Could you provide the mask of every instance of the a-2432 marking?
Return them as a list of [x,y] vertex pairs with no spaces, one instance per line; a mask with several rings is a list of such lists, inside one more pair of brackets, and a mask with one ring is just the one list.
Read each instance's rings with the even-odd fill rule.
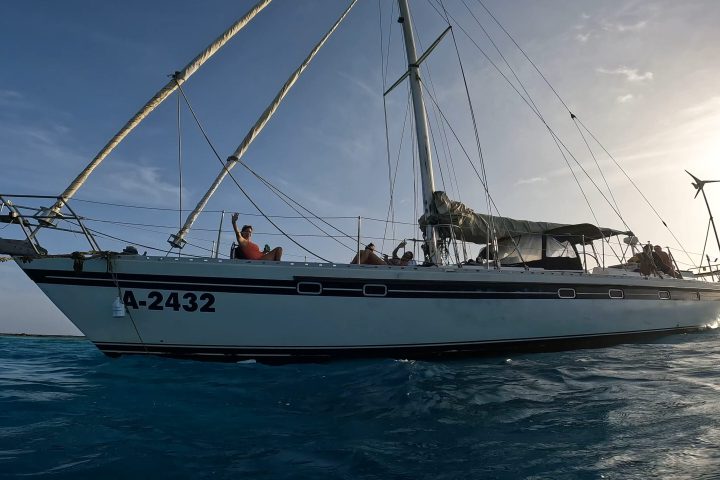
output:
[[203,293],[199,294],[192,292],[167,292],[167,299],[162,292],[156,291],[150,291],[147,295],[147,300],[137,300],[136,296],[133,290],[125,290],[123,297],[123,302],[126,307],[132,309],[138,309],[146,306],[148,310],[158,310],[171,309],[175,311],[183,310],[187,312],[205,312],[210,313],[215,312],[214,304],[215,298],[213,294],[209,293]]

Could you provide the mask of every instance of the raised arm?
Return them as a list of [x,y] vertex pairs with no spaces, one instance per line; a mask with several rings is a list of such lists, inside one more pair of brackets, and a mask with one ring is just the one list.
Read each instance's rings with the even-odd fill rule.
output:
[[399,259],[399,258],[397,254],[399,249],[405,247],[407,242],[404,240],[393,250],[392,254],[392,258],[395,259]]
[[240,231],[237,225],[237,222],[239,215],[237,212],[232,214],[231,221],[232,225],[235,233],[238,244],[244,244],[245,240],[241,235]]

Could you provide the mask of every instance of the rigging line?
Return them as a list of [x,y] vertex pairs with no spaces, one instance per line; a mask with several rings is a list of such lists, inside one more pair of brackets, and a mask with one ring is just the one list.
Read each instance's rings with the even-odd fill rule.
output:
[[[390,149],[388,121],[386,96],[382,96],[383,105],[384,121],[388,175],[389,197],[389,206],[388,219],[392,218],[393,224],[393,235],[395,231],[394,228],[395,212],[394,207],[392,170]],[[382,7],[381,0],[378,0],[379,19],[380,29],[380,37],[381,43],[380,48],[382,76],[383,92],[385,91],[386,79],[387,75],[384,54],[383,26],[382,21]]]
[[345,233],[340,230],[316,215],[305,207],[290,197],[254,171],[246,164],[241,160],[239,160],[242,166],[244,167],[259,180],[279,198],[287,205],[312,225],[322,232],[326,237],[334,240],[338,243],[352,251],[356,249],[343,243],[310,220],[307,216],[304,215],[286,200],[282,197],[285,197],[300,207],[308,212],[316,218],[325,223],[346,237],[355,240],[351,236]]
[[572,113],[568,106],[559,94],[541,71],[522,48],[515,40],[513,36],[510,34],[485,5],[482,0],[477,0],[482,7],[514,44],[523,55],[534,68],[552,91],[568,112]]
[[[113,221],[89,218],[83,218],[83,222],[89,222],[102,223],[125,227],[156,234],[167,235],[167,231],[162,231],[142,227],[149,227],[166,228],[172,231],[176,226],[157,225],[136,223],[129,222]],[[196,237],[187,237],[195,241],[200,241],[210,243],[215,240]],[[197,229],[200,230],[216,232],[218,229]]]
[[[390,48],[393,29],[390,27],[388,30],[388,37],[387,48],[385,58],[383,85],[385,85],[387,81],[387,76],[389,68]],[[388,16],[390,22],[392,22],[392,18],[394,15],[396,3],[392,1],[391,6],[391,10],[389,18]],[[385,91],[385,89],[382,90]]]
[[[88,231],[92,232],[93,234],[108,238],[124,243],[132,245],[136,245],[147,249],[164,253],[168,253],[172,251],[172,249],[168,250],[164,250],[138,243],[110,235],[88,227],[86,227]],[[183,254],[186,256],[190,256],[191,255]]]
[[[162,250],[134,242],[132,241],[111,236],[111,235],[86,227],[87,230],[93,233],[110,238],[132,245],[137,245],[146,248],[166,253],[166,257],[174,249],[166,250]],[[212,250],[190,242],[187,242],[187,244],[194,247],[208,252],[212,252]],[[128,228],[134,228],[143,231],[148,231],[152,233],[166,233],[164,232],[158,232],[131,226]],[[68,222],[81,228],[80,223],[74,220],[67,219]],[[211,242],[211,240],[197,239],[203,241]],[[75,234],[80,233],[76,231]]]
[[596,225],[599,230],[600,228],[600,224],[598,219],[587,196],[578,179],[573,169],[562,148],[555,137],[553,135],[553,139],[558,149],[573,177],[577,185],[580,190],[582,195],[585,200],[592,215]]
[[[457,196],[458,200],[462,201],[459,185],[452,155],[449,145],[448,137],[444,122],[439,122],[436,117],[435,121],[439,124],[440,136],[442,147],[442,151],[446,158],[446,162],[450,165],[450,170],[452,173],[452,177],[449,176],[449,182],[451,187],[454,188],[455,195]],[[428,78],[430,87],[436,95],[434,83],[432,80],[429,68],[423,64],[420,68],[424,68]],[[452,182],[454,177],[454,187]],[[421,43],[419,37],[418,39],[419,43]],[[438,161],[440,160],[438,153]]]
[[[525,103],[542,122],[550,132],[553,137],[557,139],[570,156],[578,165],[608,204],[613,211],[617,214],[627,229],[630,230],[630,228],[624,220],[621,214],[615,208],[607,197],[597,185],[577,159],[552,129],[539,112],[535,111],[530,102],[520,92],[517,88],[480,46],[472,38],[462,26],[458,24],[458,26],[468,38],[506,81],[510,86],[521,98]],[[447,14],[457,23],[452,16]]]
[[[181,100],[180,95],[176,94],[177,104],[177,123],[178,145],[178,159],[179,181],[179,228],[182,228],[183,220],[182,197],[182,188],[183,184],[182,169],[182,141],[181,118]],[[173,77],[179,89],[181,87],[177,78]],[[178,256],[180,253],[180,249],[178,249]]]
[[[561,97],[548,80],[533,61],[529,57],[526,53],[515,40],[512,36],[497,19],[484,4],[482,0],[478,0],[478,2],[488,14],[502,30],[521,52],[523,55],[534,68],[541,77],[563,105],[568,112],[575,119],[576,117]],[[532,106],[528,102],[528,101],[524,96],[520,95],[520,93],[509,80],[488,57],[484,52],[480,49],[483,54],[491,63],[511,85],[516,92],[517,92],[551,132],[553,136],[557,137],[554,131],[553,131],[540,113],[532,99],[522,83],[507,62],[504,56],[500,53],[501,57],[506,61],[506,63],[515,76],[519,83],[523,89],[527,94]],[[594,186],[595,186],[606,201],[615,212],[628,230],[631,230],[629,226],[625,221],[623,217],[620,212],[619,207],[616,209],[610,201],[602,192],[582,166],[580,164],[564,143],[558,138],[563,146],[568,152],[573,159],[580,167]],[[470,38],[466,31],[460,26],[461,30]],[[601,174],[607,185],[607,181],[602,173],[602,170],[600,170]],[[479,48],[480,48],[475,42],[471,39],[472,42]],[[612,193],[608,185],[608,189],[612,197]],[[496,44],[490,39],[494,46]],[[475,17],[471,11],[471,15],[475,18]],[[595,141],[599,143],[602,146],[596,138]],[[486,30],[481,26],[484,32]],[[615,202],[615,206],[617,207],[617,202]],[[583,140],[586,141],[584,137],[583,135]],[[615,201],[614,196],[613,197],[613,201]],[[584,129],[586,127],[583,125]],[[680,244],[680,245],[682,249],[682,245]]]
[[[416,145],[415,147],[414,135],[415,129],[411,128],[411,160],[413,176],[413,218],[418,218],[418,178],[419,172],[417,172],[415,157]],[[418,257],[417,256],[417,252],[414,252],[414,256]],[[417,244],[413,246],[417,249]],[[427,258],[424,255],[423,258]]]
[[[451,28],[451,35],[455,49],[461,72],[467,100],[470,111],[474,132],[482,173],[484,178],[485,184],[489,186],[484,159],[475,113],[463,64],[454,32]],[[494,224],[490,202],[490,198],[489,187],[486,190],[486,199],[488,211],[490,218],[491,229],[494,233]],[[442,0],[440,0],[440,4],[445,14],[445,18],[449,26],[451,26],[447,11]]]
[[270,219],[250,197],[244,189],[240,185],[228,168],[227,163],[222,160],[214,146],[210,140],[188,100],[183,89],[178,85],[178,89],[181,93],[191,113],[208,144],[214,153],[217,159],[221,164],[223,168],[243,194],[265,219],[279,231],[285,235],[290,241],[294,243],[303,250],[324,261],[330,263],[328,260],[316,254],[300,244],[288,235],[274,222]]
[[668,230],[676,242],[695,266],[697,266],[686,250],[684,246],[680,241],[675,234],[649,200],[625,170],[608,150],[604,146],[588,128],[582,121],[581,119],[576,116],[577,121],[590,136],[603,150],[621,171],[651,209],[662,223]]
[[[604,174],[598,163],[596,158],[585,137],[580,130],[576,122],[576,117],[539,69],[532,61],[509,33],[492,14],[482,2],[481,0],[477,0],[498,25],[513,42],[535,69],[541,76],[570,114],[583,140],[587,146],[590,153],[597,166],[614,204],[615,208],[614,207],[601,191],[601,194],[610,205],[628,230],[631,229],[621,214],[619,206],[611,190]],[[527,98],[532,104],[531,108],[546,126],[551,129],[543,117],[534,101],[522,82],[517,75],[505,57],[495,43],[489,34],[472,12],[465,2],[465,0],[462,1],[468,11],[478,24],[488,38],[511,72],[527,96]],[[568,151],[578,165],[579,164],[572,154]],[[594,185],[587,172],[585,173]],[[553,136],[555,132],[550,131]],[[596,186],[599,191],[601,190]]]
[[710,229],[712,222],[710,219],[708,222],[708,226],[706,232],[706,236],[703,247],[703,251],[701,255],[700,256],[700,262],[702,265],[702,261],[705,255],[706,248],[708,242]]
[[571,114],[571,117],[575,126],[583,141],[587,147],[590,154],[595,163],[602,178],[607,188],[613,202],[618,212],[620,212],[620,208],[609,185],[605,176],[593,151],[591,147],[577,122],[577,117],[573,114]]
[[[394,193],[399,167],[399,163],[401,155],[406,127],[410,109],[410,92],[408,87],[407,92],[407,100],[405,113],[400,138],[400,142],[398,148],[398,152],[395,163],[395,171],[391,185],[391,191],[394,199]],[[387,236],[387,225],[390,218],[391,211],[389,205],[386,216],[384,232],[383,233],[383,237]],[[393,228],[393,239],[395,236],[395,228],[396,222],[393,214],[392,224]]]
[[532,97],[519,77],[516,72],[512,67],[507,59],[498,46],[491,35],[472,11],[464,0],[462,0],[465,7],[488,39],[515,79],[518,83],[538,114],[541,115],[539,108],[533,100]]
[[[440,172],[441,180],[443,186],[443,190],[447,191],[440,157],[434,137],[432,129],[432,122],[430,118],[428,118],[428,123],[430,138],[430,140],[433,144],[438,164],[438,168]],[[420,66],[428,80],[428,85],[436,95],[436,92],[430,69],[427,63],[423,62]],[[425,50],[421,39],[418,35],[417,40],[421,50]],[[432,119],[439,125],[440,123],[436,117]]]

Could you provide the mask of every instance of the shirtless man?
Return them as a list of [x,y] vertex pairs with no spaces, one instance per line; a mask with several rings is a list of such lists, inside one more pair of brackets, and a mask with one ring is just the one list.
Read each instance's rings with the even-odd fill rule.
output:
[[373,243],[369,243],[362,251],[351,260],[350,264],[357,264],[380,265],[386,265],[386,262],[375,254],[375,247]]
[[232,225],[236,235],[238,246],[241,250],[244,257],[250,260],[261,260],[280,261],[282,254],[282,247],[277,247],[266,253],[262,253],[258,245],[250,241],[253,229],[251,225],[243,225],[242,230],[238,230],[237,221],[239,214],[235,213],[231,217],[232,221]]
[[390,265],[403,266],[409,266],[417,265],[413,259],[414,256],[412,251],[407,251],[401,256],[403,257],[398,257],[398,250],[405,247],[407,243],[404,239],[392,252],[392,258],[387,259],[387,255],[385,255],[385,262]]

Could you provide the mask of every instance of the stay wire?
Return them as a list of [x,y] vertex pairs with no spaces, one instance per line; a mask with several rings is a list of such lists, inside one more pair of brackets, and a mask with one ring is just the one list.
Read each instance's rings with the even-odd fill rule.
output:
[[[451,36],[460,68],[464,86],[467,101],[470,112],[480,164],[485,184],[489,186],[485,165],[484,157],[478,129],[476,117],[470,93],[463,62],[459,50],[454,30],[451,28]],[[486,188],[486,198],[488,213],[490,216],[490,229],[495,232],[494,222],[490,200],[490,195],[489,188]],[[442,0],[439,1],[445,15],[444,17],[448,25],[452,27],[446,8]]]
[[573,123],[587,148],[603,180],[613,202],[619,213],[620,212],[620,208],[616,200],[604,174],[594,153],[591,147],[577,122],[577,117],[573,114],[571,114],[571,118],[573,121]]
[[678,238],[653,205],[636,184],[626,171],[613,156],[587,127],[577,115],[576,120],[591,137],[603,150],[625,176],[639,194],[668,231],[678,245],[694,265],[696,268],[697,265]]
[[295,240],[269,218],[242,187],[232,174],[228,168],[226,162],[223,161],[206,133],[186,96],[183,88],[179,84],[178,89],[181,93],[191,113],[203,135],[206,141],[214,153],[217,159],[238,188],[253,206],[262,214],[264,218],[288,239],[300,248],[310,254],[326,262],[331,263],[330,261],[315,253],[305,247]]
[[667,229],[673,238],[694,265],[694,259],[689,255],[684,246],[673,232],[653,205],[632,179],[617,161],[597,138],[571,110],[564,100],[542,72],[525,51],[485,5],[482,0],[477,0],[478,2],[498,26],[507,36],[518,49],[539,75],[564,107],[613,161],[618,168],[620,169],[636,190],[662,223]]
[[315,218],[319,220],[351,240],[355,238],[344,232],[315,214],[288,195],[283,192],[277,187],[250,168],[247,164],[240,160],[240,164],[245,168],[287,205],[299,215],[319,230],[329,238],[331,238],[346,248],[352,251],[356,249],[341,242],[335,237],[330,234],[317,225],[308,217],[304,215],[286,200],[287,199],[299,207],[306,211]]
[[616,210],[614,206],[574,155],[545,120],[539,112],[537,112],[529,100],[524,96],[507,76],[469,34],[451,15],[449,15],[461,30],[489,62],[498,72],[531,110],[540,120],[546,127],[551,134],[562,146],[568,154],[583,172],[591,183],[605,200],[613,211],[620,219],[629,231],[630,228],[624,220],[621,214]]
[[[391,189],[394,193],[399,168],[399,164],[403,146],[404,138],[409,116],[411,99],[409,89],[407,89],[407,100],[405,114],[401,131],[400,140],[398,151],[395,163],[395,170],[392,181]],[[387,228],[391,213],[389,205],[386,216],[384,232],[383,233],[383,237],[387,237]],[[393,216],[392,226],[393,224],[393,241],[395,238],[395,225],[401,222],[396,222]],[[384,242],[382,247],[384,249]]]
[[[176,94],[177,100],[177,124],[178,146],[178,160],[179,182],[179,229],[182,229],[183,219],[182,188],[183,184],[182,155],[182,141],[181,118],[181,96]],[[174,76],[175,82],[178,87],[180,86],[176,76]],[[180,249],[178,249],[178,254],[180,253]]]
[[[394,199],[394,185],[392,175],[391,155],[390,150],[389,131],[387,107],[386,96],[382,96],[383,103],[384,123],[386,147],[387,165],[388,169],[389,205],[388,220],[392,220],[393,230],[393,236],[395,236],[395,227],[394,222],[395,218]],[[383,93],[386,89],[386,84],[387,74],[384,53],[384,44],[382,8],[382,0],[378,0],[380,40],[380,57]],[[384,237],[387,231],[387,223],[385,229]],[[390,42],[390,38],[388,38],[388,49]],[[389,29],[391,34],[393,29]]]

